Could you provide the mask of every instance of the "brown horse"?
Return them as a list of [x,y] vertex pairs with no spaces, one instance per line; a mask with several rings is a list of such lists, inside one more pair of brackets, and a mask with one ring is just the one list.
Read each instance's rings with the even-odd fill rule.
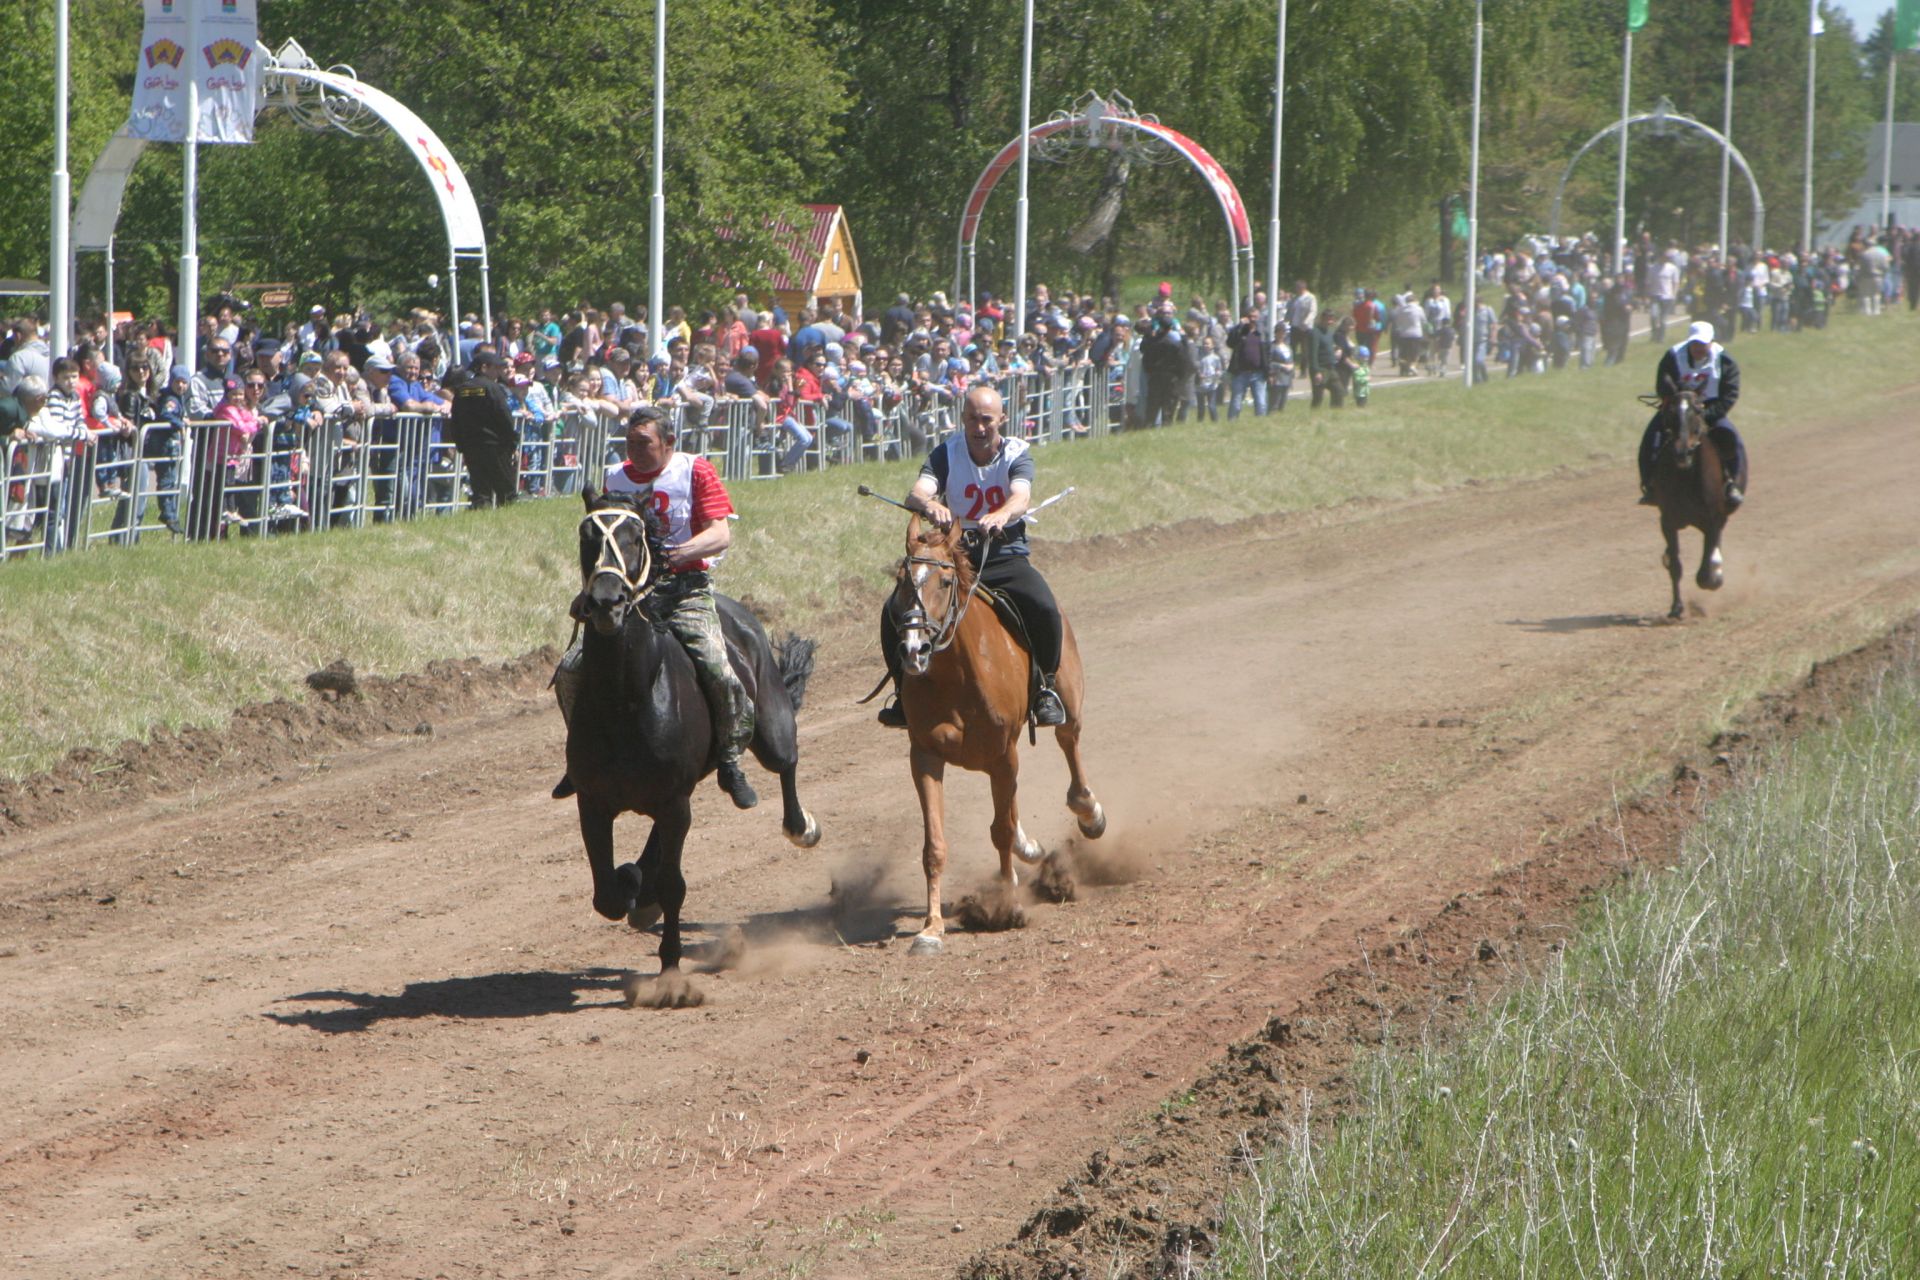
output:
[[[1672,599],[1668,617],[1676,621],[1685,615],[1680,586],[1683,566],[1678,537],[1683,528],[1699,528],[1704,538],[1702,559],[1695,580],[1702,590],[1718,590],[1723,584],[1721,537],[1725,524],[1737,508],[1729,503],[1726,492],[1727,472],[1719,449],[1712,446],[1698,395],[1689,389],[1660,399],[1661,443],[1648,488],[1658,507],[1666,549],[1662,559],[1671,579]],[[1748,479],[1744,473],[1734,478],[1743,492]]]
[[[991,605],[975,592],[976,567],[958,523],[944,531],[915,516],[909,524],[905,551],[888,605],[899,630],[902,662],[899,693],[911,740],[910,763],[924,819],[923,863],[928,894],[926,919],[911,948],[914,954],[938,953],[944,934],[940,883],[948,860],[944,823],[944,770],[950,764],[989,775],[994,805],[991,839],[999,856],[999,878],[1008,889],[1017,883],[1012,858],[1037,863],[1043,851],[1022,829],[1016,807],[1019,737],[1029,710],[1029,657]],[[1055,684],[1068,718],[1054,730],[1071,774],[1066,800],[1084,836],[1097,839],[1107,827],[1104,811],[1086,782],[1079,751],[1084,687],[1083,671],[1072,628],[1062,619],[1061,661]]]

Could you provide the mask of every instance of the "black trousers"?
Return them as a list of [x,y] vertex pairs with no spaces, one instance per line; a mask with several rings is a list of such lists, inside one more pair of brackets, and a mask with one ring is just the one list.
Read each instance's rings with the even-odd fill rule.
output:
[[515,440],[499,441],[484,439],[472,440],[461,446],[472,492],[472,505],[476,507],[505,505],[514,501],[517,491],[516,457],[518,446]]
[[[982,584],[1004,594],[1012,601],[1032,644],[1035,663],[1044,674],[1052,677],[1058,670],[1063,640],[1063,628],[1057,603],[1048,585],[1027,556],[1002,551],[988,560],[979,577]],[[883,608],[881,618],[881,646],[888,670],[897,676],[899,672],[899,634],[890,610]]]

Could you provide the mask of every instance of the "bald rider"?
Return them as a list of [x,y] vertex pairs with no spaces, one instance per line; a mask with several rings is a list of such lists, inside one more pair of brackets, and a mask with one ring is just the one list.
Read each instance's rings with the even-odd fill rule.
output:
[[[1024,517],[1031,504],[1036,467],[1027,441],[1001,435],[1006,416],[1001,395],[990,386],[978,385],[966,392],[962,407],[962,427],[929,454],[904,505],[945,531],[958,521],[963,529],[979,531],[986,543],[978,581],[1010,598],[1024,625],[1041,678],[1031,711],[1041,727],[1065,724],[1065,708],[1053,686],[1061,655],[1063,630],[1058,606],[1046,582],[1031,564]],[[900,640],[891,616],[882,610],[882,652],[897,684],[900,674]],[[897,695],[879,712],[879,723],[897,728],[907,725]]]
[[[1738,481],[1745,473],[1746,456],[1743,442],[1727,416],[1740,396],[1740,371],[1733,358],[1716,342],[1713,324],[1699,320],[1691,325],[1687,339],[1664,354],[1656,374],[1656,394],[1664,398],[1681,391],[1691,390],[1700,397],[1702,413],[1708,425],[1708,439],[1720,454],[1726,479],[1726,497],[1730,508],[1737,508],[1745,498]],[[1656,413],[1644,432],[1638,457],[1641,489],[1640,505],[1657,505],[1649,486],[1662,440],[1662,414]]]

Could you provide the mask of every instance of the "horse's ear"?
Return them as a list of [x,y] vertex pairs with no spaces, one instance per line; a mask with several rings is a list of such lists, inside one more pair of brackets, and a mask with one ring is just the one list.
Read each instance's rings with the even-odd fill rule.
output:
[[910,555],[919,541],[922,531],[922,517],[919,513],[915,512],[910,514],[906,540]]
[[587,483],[582,492],[583,503],[587,510],[592,510],[599,499],[600,495],[592,483]]

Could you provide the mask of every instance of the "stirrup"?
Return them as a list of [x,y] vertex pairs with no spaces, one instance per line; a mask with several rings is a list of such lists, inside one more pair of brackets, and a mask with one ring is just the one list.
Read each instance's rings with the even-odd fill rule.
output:
[[1044,681],[1035,696],[1032,710],[1035,724],[1042,727],[1057,727],[1067,723],[1067,715],[1064,704],[1050,679]]
[[907,720],[897,694],[880,707],[875,719],[883,726],[902,729],[907,728]]
[[736,757],[721,760],[717,769],[717,780],[720,787],[730,798],[737,808],[750,809],[758,804],[757,795],[741,768],[739,761]]

